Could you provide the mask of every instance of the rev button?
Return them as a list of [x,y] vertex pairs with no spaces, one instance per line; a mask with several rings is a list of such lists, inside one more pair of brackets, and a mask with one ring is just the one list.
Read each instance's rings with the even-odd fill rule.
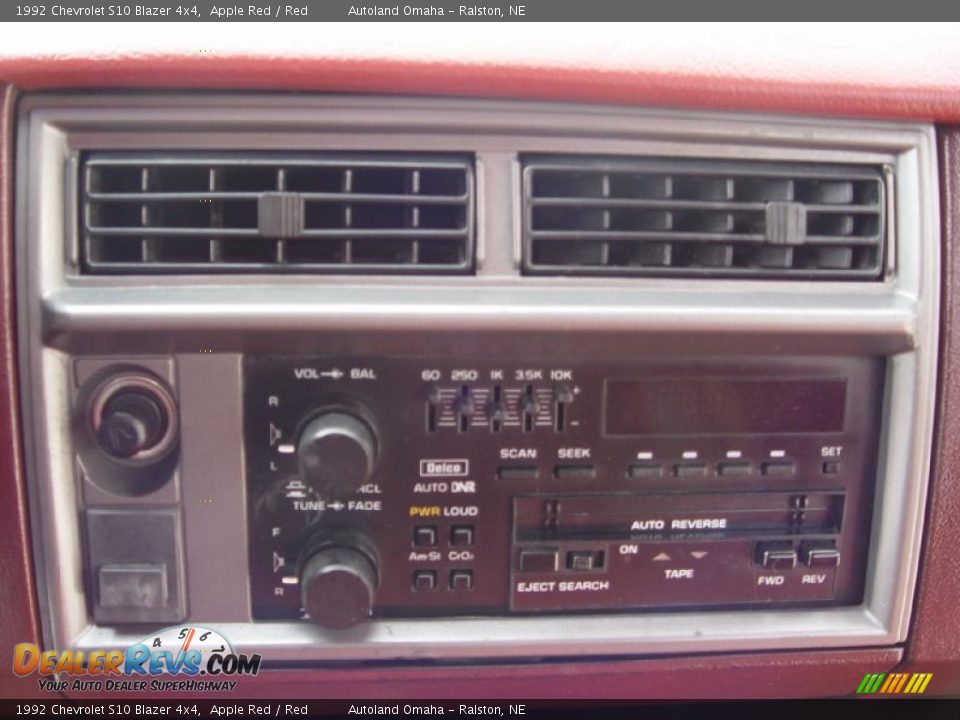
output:
[[800,558],[803,563],[808,567],[813,568],[834,568],[838,566],[840,561],[840,552],[836,548],[828,547],[801,547]]

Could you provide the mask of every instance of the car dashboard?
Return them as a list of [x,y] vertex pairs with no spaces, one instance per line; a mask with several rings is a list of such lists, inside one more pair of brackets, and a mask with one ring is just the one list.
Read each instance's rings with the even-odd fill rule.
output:
[[[2,641],[84,652],[194,637],[205,654],[218,646],[263,663],[235,692],[249,697],[462,695],[467,684],[477,697],[767,697],[864,695],[870,676],[924,674],[932,695],[957,693],[959,656],[947,598],[960,580],[952,559],[956,393],[955,253],[956,89],[929,106],[887,103],[896,83],[852,97],[821,81],[816,97],[793,79],[789,96],[732,76],[710,96],[704,76],[646,71],[641,50],[635,67],[538,68],[461,62],[458,88],[436,60],[416,66],[354,57],[205,57],[192,75],[188,56],[0,61],[7,78],[4,154],[4,446],[9,468],[0,486],[17,520],[4,526]],[[160,65],[172,72],[157,89],[148,73]]]

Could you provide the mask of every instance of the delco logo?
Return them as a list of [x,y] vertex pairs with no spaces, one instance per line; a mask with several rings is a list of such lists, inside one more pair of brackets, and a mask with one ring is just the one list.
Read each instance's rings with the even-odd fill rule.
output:
[[469,459],[424,459],[420,461],[419,468],[421,477],[464,477],[469,475]]
[[[73,690],[145,690],[146,682],[120,681],[115,679],[163,676],[213,676],[258,675],[261,655],[235,654],[228,641],[215,631],[199,626],[167,628],[124,649],[81,651],[42,650],[34,643],[22,643],[14,646],[13,673],[22,679],[36,672],[40,677],[41,689],[59,691],[67,690],[68,681],[55,679],[51,676],[85,676],[84,680],[74,680]],[[177,688],[175,683],[154,683],[150,689],[209,689],[200,684],[190,688]],[[100,679],[106,678],[106,688]]]

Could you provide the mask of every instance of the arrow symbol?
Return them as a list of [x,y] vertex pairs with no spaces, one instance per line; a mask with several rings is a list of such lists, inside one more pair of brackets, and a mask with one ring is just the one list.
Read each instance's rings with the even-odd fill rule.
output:
[[653,561],[659,561],[657,562],[666,561],[670,561],[671,557],[665,552],[662,552],[652,558]]
[[273,552],[273,569],[274,573],[278,572],[285,564],[284,558],[280,556],[277,552]]
[[328,377],[337,380],[341,379],[345,375],[339,368],[335,368],[331,370],[319,373],[321,377]]
[[327,506],[333,509],[333,510],[338,511],[342,510],[344,506],[344,504],[338,501],[335,502],[330,504]]
[[690,554],[694,559],[700,560],[708,554],[708,551],[691,551]]
[[277,428],[271,421],[269,428],[269,442],[270,446],[274,446],[279,439],[280,439],[282,434],[279,428]]

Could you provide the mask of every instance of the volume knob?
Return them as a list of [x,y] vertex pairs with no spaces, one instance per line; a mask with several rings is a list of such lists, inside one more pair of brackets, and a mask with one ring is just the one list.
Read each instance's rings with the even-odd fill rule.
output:
[[306,425],[299,438],[297,454],[300,474],[303,480],[314,488],[323,499],[339,499],[351,495],[370,478],[376,458],[377,448],[376,434],[368,424],[351,413],[340,411],[330,411],[317,416]]
[[378,571],[374,560],[366,553],[353,546],[333,545],[322,549],[308,558],[303,568],[300,581],[302,605],[313,622],[331,629],[342,629],[351,627],[368,618],[372,610],[377,583]]

